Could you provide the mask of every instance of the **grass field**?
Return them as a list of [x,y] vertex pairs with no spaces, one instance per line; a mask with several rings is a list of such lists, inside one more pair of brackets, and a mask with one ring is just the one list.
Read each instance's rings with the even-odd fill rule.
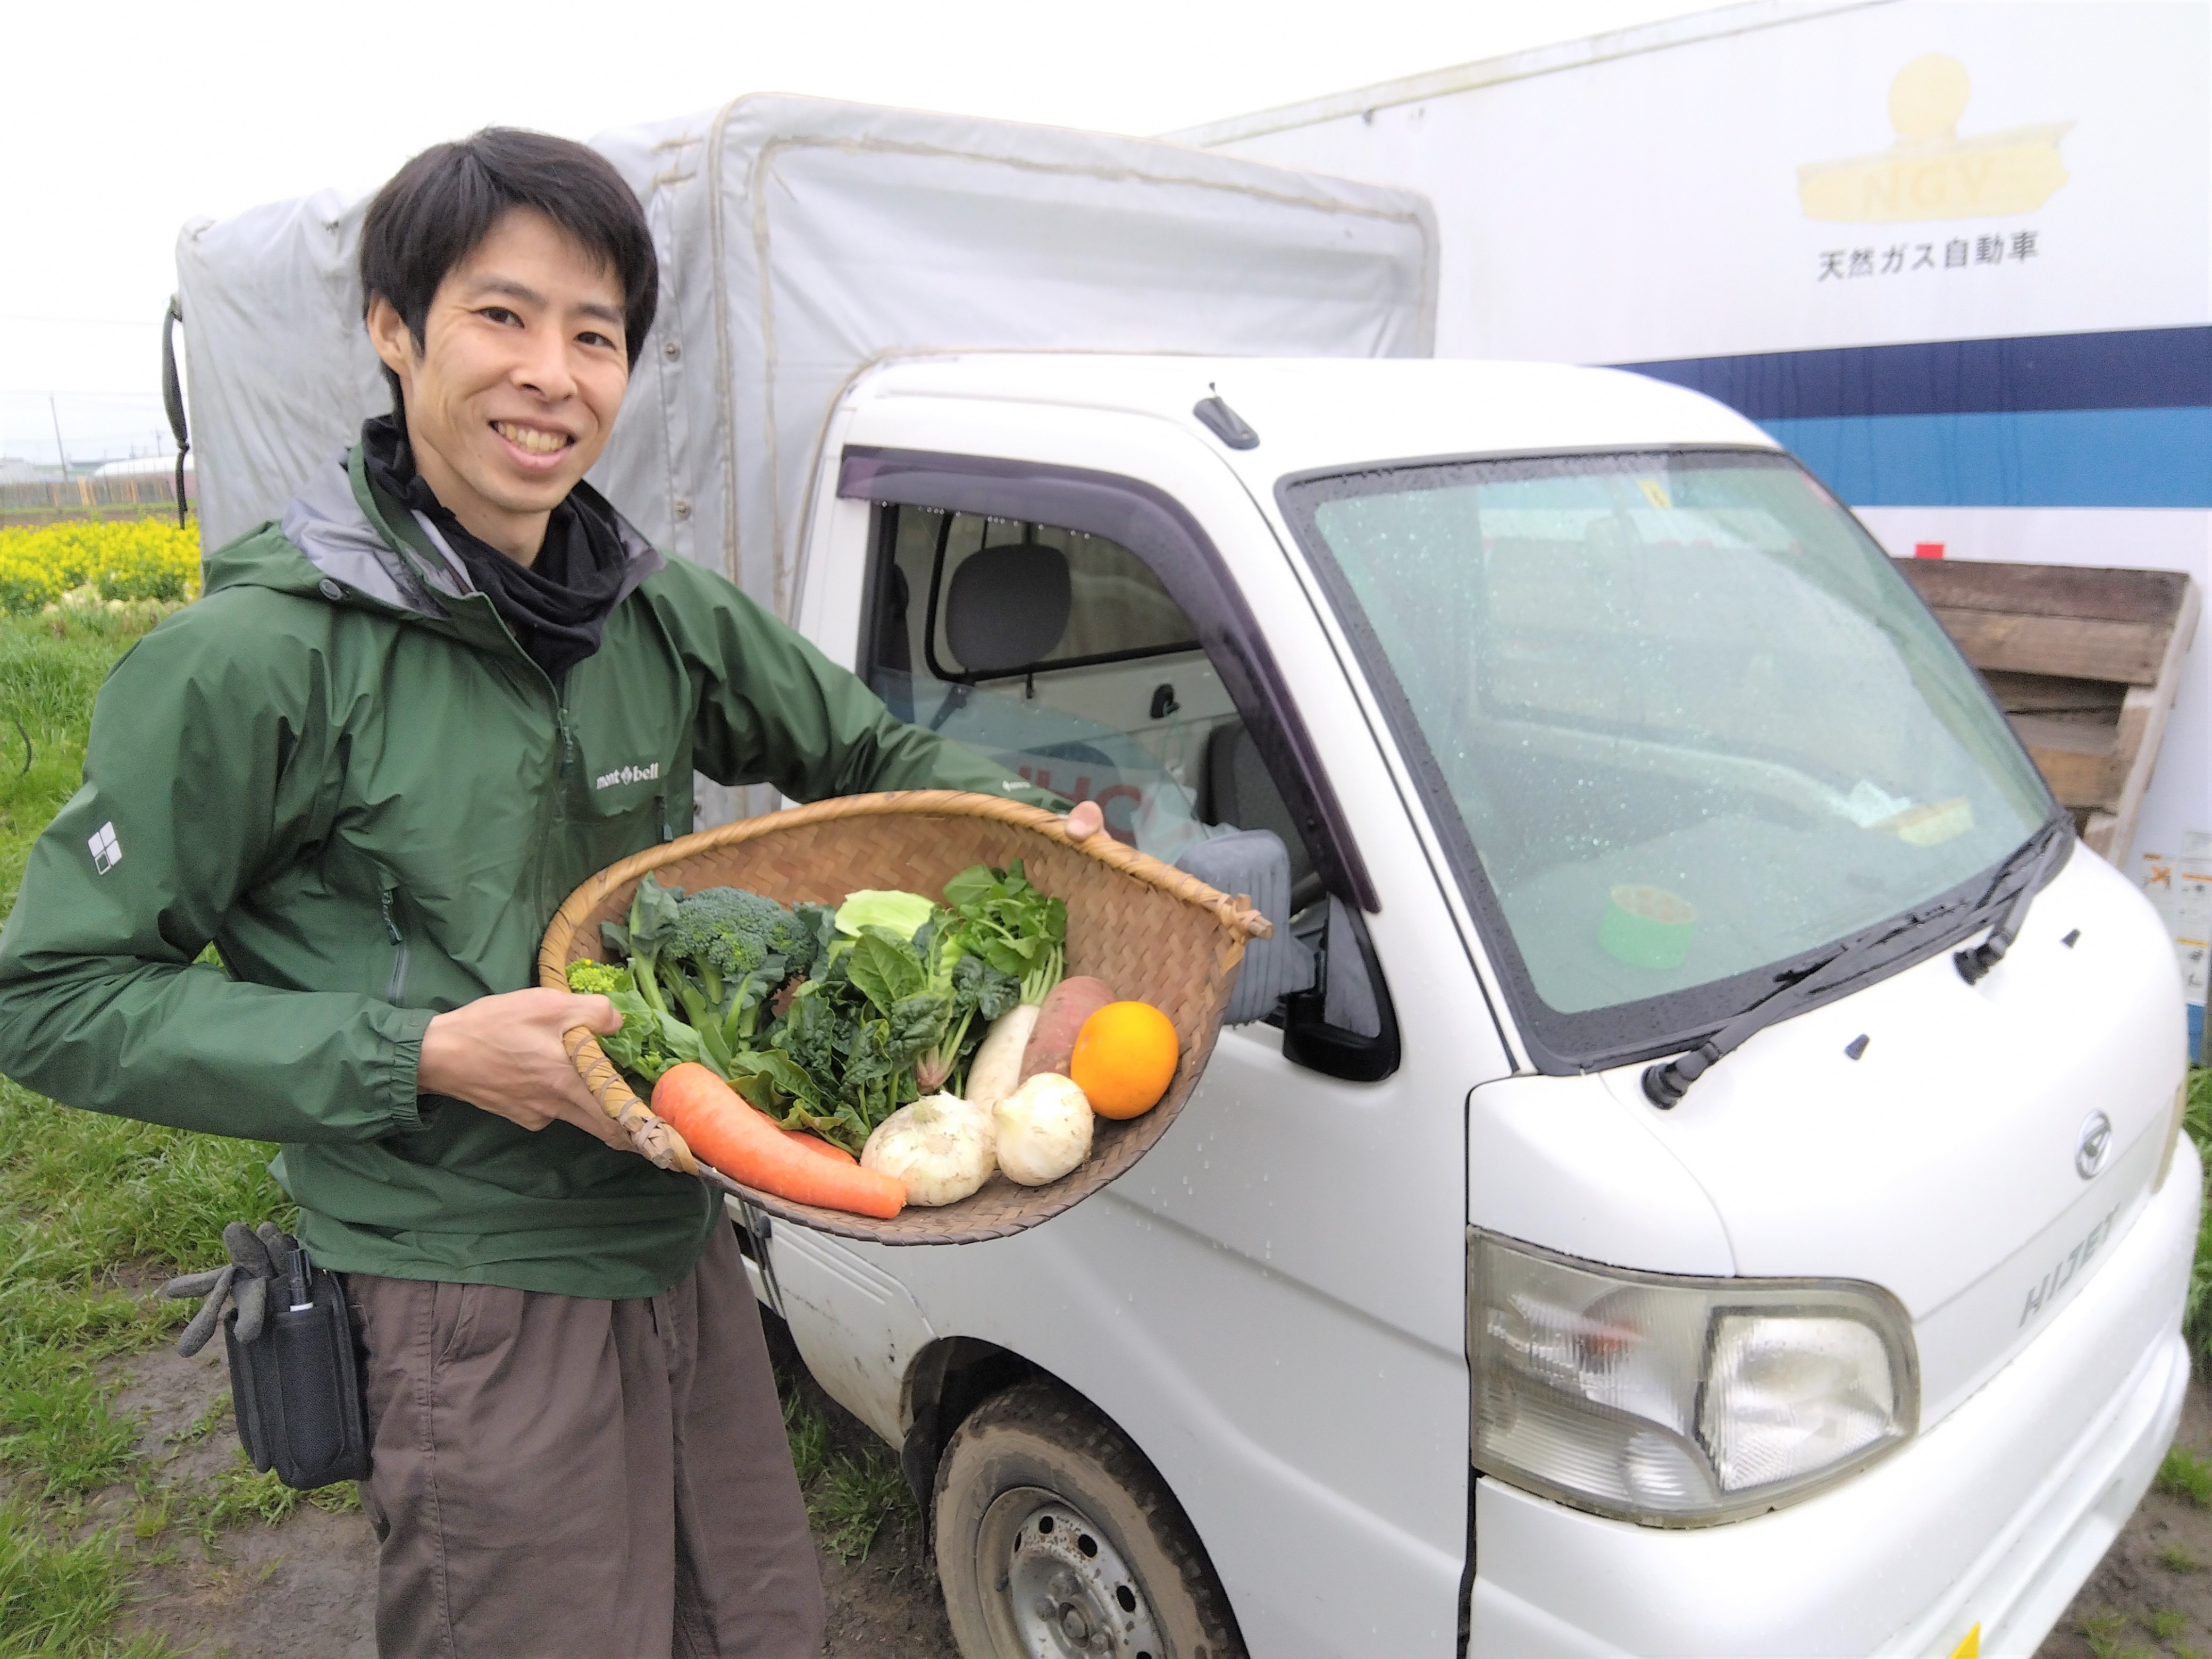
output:
[[[118,1410],[114,1360],[166,1341],[190,1310],[150,1298],[160,1279],[217,1260],[221,1227],[228,1219],[286,1218],[288,1203],[264,1169],[272,1147],[168,1130],[64,1109],[0,1079],[0,1659],[156,1658],[176,1651],[162,1637],[118,1635],[141,1573],[166,1550],[218,1550],[234,1528],[282,1522],[303,1500],[343,1507],[355,1501],[349,1488],[302,1498],[238,1463],[212,1478],[180,1480],[139,1449],[140,1423]],[[0,617],[0,911],[11,906],[32,842],[78,784],[93,699],[111,665],[169,605],[138,604]],[[892,1458],[874,1447],[857,1455],[832,1451],[822,1418],[793,1395],[786,1404],[793,1449],[823,1547],[848,1557],[864,1554],[886,1518],[912,1512]],[[2189,1334],[2199,1358],[2212,1352],[2212,1218],[2207,1219],[2190,1302]],[[2201,1147],[2212,1144],[2212,1071],[2194,1073],[2187,1126]],[[211,1418],[188,1432],[230,1434],[229,1424]]]

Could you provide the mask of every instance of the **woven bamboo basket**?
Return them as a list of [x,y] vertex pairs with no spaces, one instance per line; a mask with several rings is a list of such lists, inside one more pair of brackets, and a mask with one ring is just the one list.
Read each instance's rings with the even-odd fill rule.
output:
[[998,1174],[970,1198],[941,1208],[910,1208],[886,1221],[791,1201],[738,1183],[696,1159],[679,1134],[632,1091],[586,1028],[573,1028],[564,1037],[568,1055],[601,1107],[626,1129],[635,1150],[659,1166],[692,1174],[770,1212],[830,1233],[889,1244],[955,1243],[1008,1236],[1066,1210],[1126,1172],[1164,1133],[1205,1068],[1249,939],[1267,936],[1270,924],[1248,905],[1100,833],[1073,843],[1054,813],[1004,799],[944,790],[848,796],[751,818],[676,840],[623,860],[586,882],[562,905],[544,935],[538,958],[542,985],[561,988],[570,962],[604,957],[599,923],[623,919],[643,874],[689,890],[724,884],[762,892],[785,902],[838,903],[855,889],[904,889],[937,898],[948,878],[978,862],[1002,867],[1018,857],[1035,886],[1065,901],[1068,912],[1066,973],[1099,977],[1120,996],[1153,1003],[1170,1017],[1180,1037],[1181,1060],[1166,1096],[1153,1109],[1131,1121],[1097,1120],[1092,1150],[1079,1170],[1048,1186],[1024,1188]]

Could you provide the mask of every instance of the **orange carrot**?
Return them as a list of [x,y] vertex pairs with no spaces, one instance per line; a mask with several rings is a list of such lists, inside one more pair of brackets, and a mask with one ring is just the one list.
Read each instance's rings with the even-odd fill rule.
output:
[[856,1164],[858,1160],[846,1150],[806,1131],[785,1128],[780,1131],[802,1150],[848,1165]]
[[684,1062],[665,1073],[653,1089],[652,1109],[676,1128],[696,1154],[732,1179],[787,1200],[883,1218],[896,1217],[905,1204],[903,1181],[798,1147],[774,1121],[743,1099],[711,1070],[697,1062]]

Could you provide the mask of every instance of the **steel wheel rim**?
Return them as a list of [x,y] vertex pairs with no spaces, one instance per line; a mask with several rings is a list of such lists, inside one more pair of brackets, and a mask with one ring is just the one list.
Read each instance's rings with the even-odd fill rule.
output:
[[1170,1659],[1139,1577],[1109,1538],[1082,1510],[1059,1494],[1040,1487],[1018,1487],[999,1496],[984,1512],[977,1536],[977,1562],[987,1618],[1001,1653],[1021,1659]]

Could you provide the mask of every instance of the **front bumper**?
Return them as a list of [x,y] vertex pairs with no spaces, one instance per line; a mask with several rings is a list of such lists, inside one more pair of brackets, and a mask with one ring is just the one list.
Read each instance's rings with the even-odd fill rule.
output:
[[2185,1140],[2167,1182],[2117,1245],[2103,1270],[2033,1342],[1957,1409],[1896,1455],[1831,1491],[1754,1520],[1689,1531],[1649,1528],[1581,1513],[1486,1478],[1477,1480],[1476,1556],[1469,1613],[1474,1659],[1627,1655],[1758,1659],[1820,1655],[1947,1656],[1978,1625],[1982,1654],[2032,1655],[2147,1491],[2179,1422],[2189,1364],[2178,1328],[2196,1242],[2202,1170]]

